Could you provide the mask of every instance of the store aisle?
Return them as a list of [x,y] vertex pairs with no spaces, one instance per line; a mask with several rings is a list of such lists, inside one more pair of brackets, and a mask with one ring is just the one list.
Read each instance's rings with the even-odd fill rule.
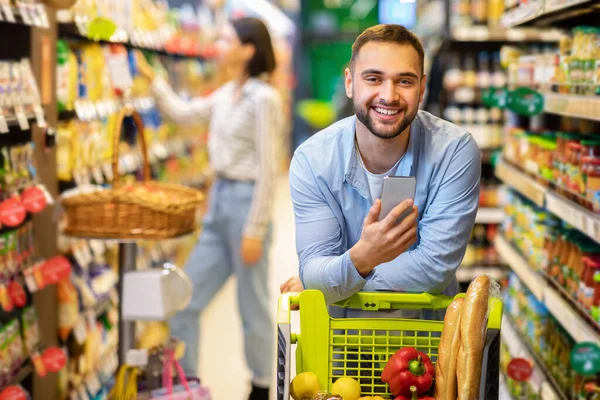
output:
[[[237,281],[233,278],[228,281],[223,289],[204,313],[202,317],[202,333],[200,362],[201,374],[204,384],[210,388],[213,399],[224,400],[245,400],[250,390],[250,374],[247,368],[243,354],[243,340],[235,293]],[[274,211],[274,241],[271,252],[271,271],[269,279],[269,283],[273,314],[275,316],[280,283],[292,275],[297,273],[298,267],[295,249],[294,221],[287,177],[287,173],[278,180]],[[275,399],[274,384],[271,398]]]

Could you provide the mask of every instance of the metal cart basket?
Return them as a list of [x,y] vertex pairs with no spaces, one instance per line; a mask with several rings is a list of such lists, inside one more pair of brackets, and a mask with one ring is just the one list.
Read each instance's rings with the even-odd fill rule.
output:
[[[296,373],[310,371],[317,375],[321,388],[330,391],[336,379],[343,376],[352,377],[362,385],[362,396],[381,396],[392,399],[387,386],[379,377],[389,358],[399,349],[410,346],[429,355],[432,361],[436,362],[440,335],[443,328],[443,322],[413,319],[383,318],[330,318],[324,296],[320,291],[307,290],[301,293],[286,293],[279,298],[278,327],[277,400],[290,400],[290,371],[292,344],[296,344]],[[402,309],[407,310],[438,310],[447,308],[454,298],[424,294],[410,294],[381,292],[365,293],[360,292],[334,306],[370,311]],[[498,400],[500,332],[502,313],[502,301],[493,297],[489,303],[488,326],[483,360],[479,400]],[[300,305],[300,333],[291,333],[290,316],[292,305]]]

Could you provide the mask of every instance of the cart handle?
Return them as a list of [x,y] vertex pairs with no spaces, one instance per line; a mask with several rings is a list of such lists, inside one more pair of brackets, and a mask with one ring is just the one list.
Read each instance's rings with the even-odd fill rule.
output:
[[416,294],[410,293],[386,292],[358,292],[349,298],[333,304],[338,307],[347,308],[360,309],[366,311],[391,310],[430,309],[434,310],[445,309],[450,305],[454,298],[441,295],[434,295],[427,293]]
[[[368,311],[372,311],[396,309],[408,310],[413,309],[430,309],[437,310],[447,308],[454,299],[464,297],[464,293],[459,294],[453,298],[442,295],[434,295],[426,293],[416,294],[392,292],[359,292],[345,300],[335,303],[334,306],[346,308],[353,308]],[[299,305],[302,293],[284,293],[279,298],[278,315],[277,324],[290,324],[291,305]],[[489,300],[488,328],[495,329],[500,329],[503,309],[503,305],[501,299],[494,297]],[[309,292],[309,290],[302,292],[304,293]]]

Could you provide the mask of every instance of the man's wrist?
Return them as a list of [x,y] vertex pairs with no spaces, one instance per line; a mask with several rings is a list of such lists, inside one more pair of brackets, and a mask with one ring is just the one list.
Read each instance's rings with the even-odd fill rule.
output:
[[359,273],[363,278],[367,277],[375,267],[372,263],[368,261],[367,252],[364,251],[361,241],[359,240],[349,251],[350,259],[355,267]]

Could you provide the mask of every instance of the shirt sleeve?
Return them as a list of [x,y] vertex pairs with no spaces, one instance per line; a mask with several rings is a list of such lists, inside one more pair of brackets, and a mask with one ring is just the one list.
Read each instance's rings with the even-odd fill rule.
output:
[[328,304],[345,299],[361,290],[367,280],[361,276],[350,258],[349,251],[343,251],[342,229],[339,222],[319,187],[310,167],[301,153],[294,156],[290,168],[290,187],[295,216],[296,234],[296,244],[299,260],[299,274],[304,288],[320,290],[324,295]]
[[185,101],[178,96],[173,90],[167,81],[160,77],[156,77],[153,82],[151,88],[154,97],[160,110],[166,117],[179,124],[209,123],[212,112],[212,109],[220,89],[218,89],[210,95],[206,97],[196,97],[189,101]]
[[256,98],[256,122],[255,143],[258,168],[252,201],[244,232],[245,236],[263,240],[267,232],[268,225],[271,215],[271,206],[274,193],[273,189],[276,177],[276,169],[279,135],[283,134],[283,120],[282,116],[283,110],[281,100],[278,93],[274,91],[266,91],[264,96]]
[[468,136],[459,143],[448,165],[431,202],[425,210],[418,227],[419,243],[414,249],[404,253],[392,261],[376,266],[374,276],[364,287],[363,291],[389,291],[442,293],[455,277],[456,271],[463,259],[477,213],[479,201],[479,184],[481,171],[480,150],[472,137]]

